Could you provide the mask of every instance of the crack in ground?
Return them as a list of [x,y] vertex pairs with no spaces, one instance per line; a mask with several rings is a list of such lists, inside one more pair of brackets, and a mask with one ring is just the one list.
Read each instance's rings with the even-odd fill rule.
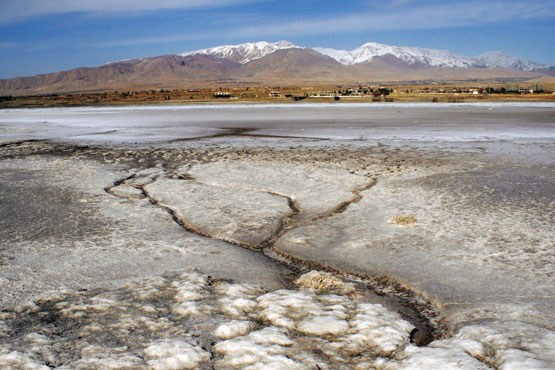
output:
[[164,210],[171,216],[172,220],[180,226],[187,231],[200,236],[214,240],[220,241],[250,250],[257,251],[256,247],[246,243],[242,243],[237,241],[223,238],[219,238],[215,237],[196,228],[181,217],[177,213],[175,209],[159,201],[154,197],[142,186],[137,186],[137,188],[141,190],[143,195],[151,204]]
[[275,196],[282,197],[286,199],[289,207],[291,210],[290,214],[281,218],[279,222],[278,227],[272,235],[265,240],[260,243],[259,247],[264,253],[267,248],[272,248],[280,237],[285,233],[290,230],[296,227],[294,220],[302,214],[302,210],[299,205],[294,198],[285,194],[269,190],[262,190]]
[[475,359],[486,366],[487,367],[494,370],[498,370],[499,368],[496,363],[493,359],[493,356],[481,356],[474,354],[469,351],[465,351],[466,354]]
[[348,207],[355,203],[358,203],[365,196],[361,193],[371,188],[377,184],[377,180],[373,180],[370,182],[357,187],[351,191],[354,195],[354,197],[346,201],[341,202],[339,205],[326,212],[322,213],[296,225],[295,228],[302,226],[306,226],[341,213],[342,213],[348,209]]
[[168,143],[176,143],[190,141],[195,141],[205,139],[219,138],[226,137],[239,137],[262,138],[285,139],[297,139],[317,141],[327,141],[332,139],[327,138],[315,137],[298,136],[282,135],[260,134],[255,134],[250,132],[258,131],[258,128],[252,128],[236,127],[234,128],[219,128],[227,131],[213,134],[194,137],[180,138],[169,140]]
[[379,296],[385,296],[397,298],[395,301],[405,310],[396,310],[401,316],[412,323],[417,329],[411,333],[411,342],[419,346],[424,346],[436,339],[445,338],[448,331],[447,325],[434,304],[426,300],[418,294],[410,287],[402,284],[392,277],[385,275],[380,275],[374,276],[353,271],[345,271],[321,262],[303,259],[295,256],[290,255],[274,248],[268,248],[263,251],[266,256],[272,260],[279,261],[287,266],[295,266],[299,272],[306,272],[312,270],[324,271],[351,281],[362,283],[370,290]]
[[[263,188],[249,187],[244,188],[268,193],[286,199],[291,212],[281,218],[275,231],[258,245],[253,245],[223,238],[218,238],[195,227],[179,216],[174,208],[158,200],[145,189],[145,185],[131,185],[141,191],[143,196],[153,205],[166,211],[174,222],[187,231],[196,235],[261,253],[272,262],[284,265],[297,275],[313,270],[325,271],[362,284],[375,293],[380,296],[394,297],[402,310],[397,310],[401,316],[412,323],[416,328],[411,334],[410,338],[411,342],[419,346],[424,346],[437,338],[443,338],[447,332],[447,327],[436,306],[421,296],[410,287],[401,283],[386,275],[374,276],[357,272],[342,270],[317,261],[307,260],[287,254],[275,248],[275,243],[287,232],[302,226],[308,225],[344,212],[349,206],[358,202],[364,197],[363,192],[378,184],[376,179],[350,191],[355,195],[350,199],[343,202],[329,211],[311,218],[305,221],[298,220],[303,213],[302,209],[293,197],[283,193]],[[127,181],[137,177],[136,173],[114,182],[112,186],[106,187],[105,191],[114,196],[118,196],[112,192],[112,188],[123,184]],[[205,183],[196,181],[194,177],[185,175],[176,178],[188,181],[223,187],[223,185]],[[156,176],[153,181],[160,177]]]
[[112,189],[119,186],[127,181],[128,181],[136,177],[138,175],[134,173],[124,178],[116,180],[113,184],[109,186],[104,188],[103,190],[111,195],[118,196],[114,194],[113,195]]
[[38,143],[48,141],[45,139],[30,139],[26,140],[15,141],[0,143],[0,149],[6,148],[7,147],[14,146],[16,147],[21,145],[26,144]]

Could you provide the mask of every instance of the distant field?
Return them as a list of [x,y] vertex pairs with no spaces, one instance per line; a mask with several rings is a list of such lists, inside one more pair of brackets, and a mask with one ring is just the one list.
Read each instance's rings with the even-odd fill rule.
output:
[[[120,91],[52,94],[25,96],[6,96],[0,97],[0,108],[49,107],[86,106],[136,105],[149,104],[187,104],[255,102],[271,103],[298,102],[376,102],[380,101],[389,102],[434,102],[443,103],[448,102],[455,103],[485,101],[555,101],[555,95],[550,91],[539,93],[483,93],[475,94],[468,92],[469,86],[458,87],[450,86],[443,87],[435,85],[427,86],[417,85],[389,86],[393,91],[387,95],[374,95],[370,92],[350,95],[345,94],[346,86],[334,86],[310,87],[247,87],[222,89],[187,89],[128,91]],[[216,95],[223,92],[230,95]],[[462,89],[461,93],[451,92]],[[493,87],[499,89],[502,84]],[[510,85],[507,89],[516,87]]]

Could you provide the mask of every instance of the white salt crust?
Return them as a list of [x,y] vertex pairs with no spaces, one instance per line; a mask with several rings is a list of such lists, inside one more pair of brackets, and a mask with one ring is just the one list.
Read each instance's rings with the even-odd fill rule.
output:
[[0,368],[5,369],[19,369],[23,370],[27,369],[32,370],[47,370],[51,368],[34,360],[29,357],[25,354],[16,351],[12,351],[12,352],[4,354],[0,354]]
[[217,327],[214,332],[214,336],[224,339],[230,339],[238,336],[242,336],[246,334],[254,327],[254,323],[249,321],[239,320],[234,320],[222,324]]
[[149,367],[156,370],[187,369],[197,369],[201,363],[210,360],[211,354],[201,349],[186,342],[177,340],[171,340],[153,344],[146,348],[144,352]]
[[[380,305],[366,303],[353,293],[339,294],[344,283],[335,277],[318,272],[312,272],[300,278],[299,290],[283,289],[267,293],[255,286],[213,281],[203,274],[193,272],[158,277],[129,284],[122,289],[92,294],[68,293],[54,297],[52,302],[41,301],[3,312],[0,318],[0,369],[48,369],[47,363],[61,369],[286,369],[487,369],[494,367],[502,370],[525,369],[550,369],[555,363],[555,335],[552,331],[515,321],[476,323],[462,327],[453,338],[434,341],[426,347],[416,347],[408,342],[413,325]],[[53,317],[55,322],[50,325],[39,317]],[[72,329],[67,334],[58,330],[65,326]],[[319,289],[322,282],[326,289]]]

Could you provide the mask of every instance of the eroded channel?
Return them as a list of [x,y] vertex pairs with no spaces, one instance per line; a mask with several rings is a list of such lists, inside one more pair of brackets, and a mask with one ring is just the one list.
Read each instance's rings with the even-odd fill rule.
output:
[[[343,212],[352,204],[361,200],[363,196],[362,192],[371,188],[378,180],[365,178],[362,183],[356,183],[353,188],[348,190],[350,197],[316,211],[304,210],[295,196],[267,187],[265,183],[257,185],[247,180],[225,185],[226,178],[234,176],[228,172],[222,183],[202,182],[192,174],[213,171],[218,176],[221,169],[205,168],[201,164],[199,169],[189,166],[169,170],[162,166],[143,169],[116,181],[104,190],[112,195],[128,199],[147,198],[150,203],[167,211],[173,221],[188,231],[203,237],[214,239],[261,253],[273,261],[281,263],[296,273],[289,279],[290,283],[311,270],[325,271],[356,285],[358,291],[369,302],[382,304],[399,314],[414,325],[415,329],[411,331],[411,342],[420,345],[425,345],[444,334],[438,310],[433,304],[424,300],[414,292],[386,276],[372,276],[339,269],[331,265],[317,261],[305,260],[275,249],[274,244],[282,235],[300,226],[305,226]],[[242,212],[237,211],[247,198],[255,206]],[[219,211],[235,205],[235,213],[228,215]],[[206,191],[207,186],[211,191],[203,195],[206,199],[199,199],[198,192]],[[233,222],[232,231],[222,229],[222,224],[228,226]],[[224,164],[224,172],[237,166]],[[283,202],[273,203],[271,197],[276,197]],[[281,206],[281,210],[273,214],[272,210]],[[236,176],[243,178],[242,168]],[[259,224],[253,225],[251,220],[256,220]],[[260,210],[268,210],[270,215],[266,214]],[[227,202],[235,196],[239,198],[231,201]],[[245,229],[241,230],[242,225],[247,225]],[[215,208],[215,214],[209,210]],[[223,200],[225,204],[219,204]]]

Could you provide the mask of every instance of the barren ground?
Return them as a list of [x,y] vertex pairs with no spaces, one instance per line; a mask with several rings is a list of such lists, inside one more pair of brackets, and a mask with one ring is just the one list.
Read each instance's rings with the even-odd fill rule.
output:
[[416,369],[425,368],[482,369],[552,368],[555,364],[554,300],[555,134],[553,106],[531,107],[413,108],[305,108],[237,109],[88,111],[50,110],[1,112],[0,126],[0,290],[0,365],[7,368],[151,368]]

